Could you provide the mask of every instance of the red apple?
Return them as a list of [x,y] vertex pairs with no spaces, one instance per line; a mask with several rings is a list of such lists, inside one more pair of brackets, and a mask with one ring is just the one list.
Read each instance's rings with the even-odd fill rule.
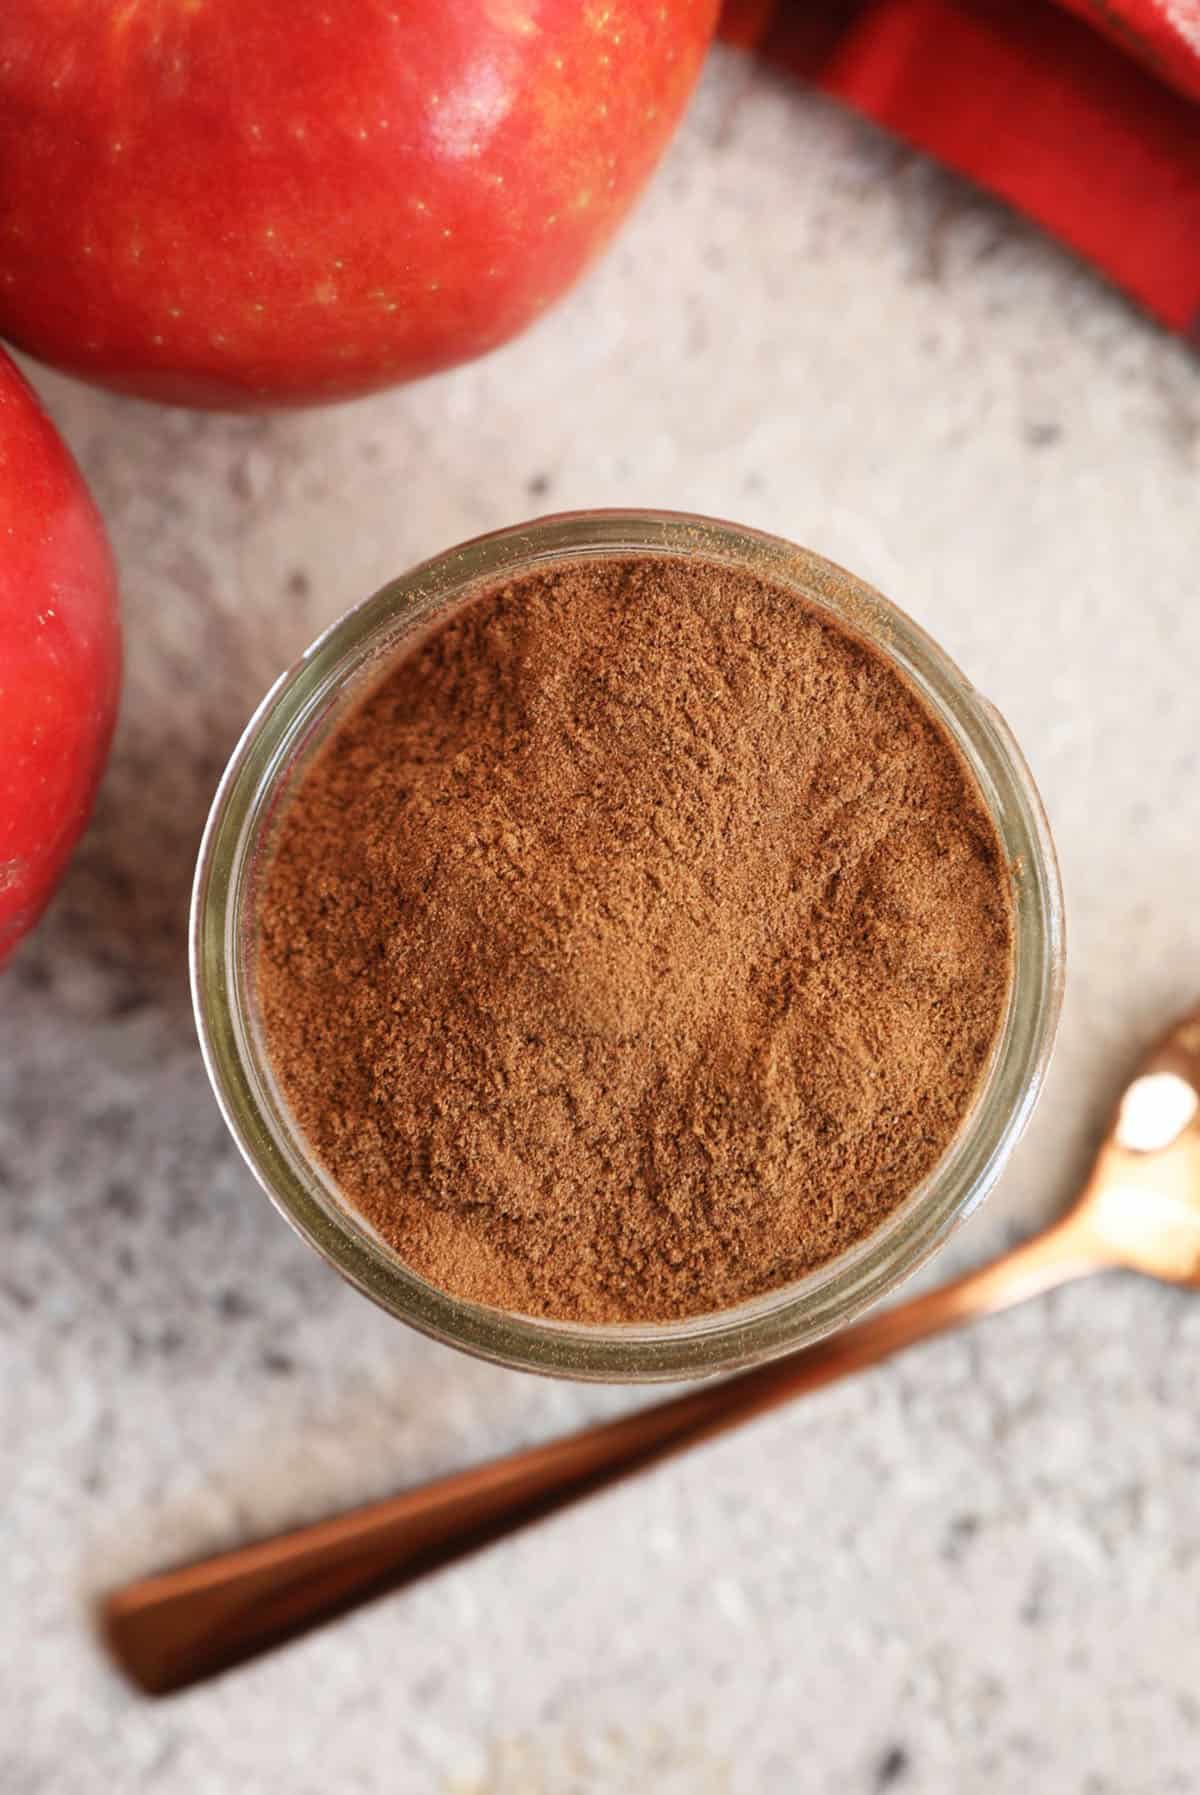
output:
[[119,687],[120,643],[114,570],[101,522],[73,460],[12,361],[0,350],[0,965],[43,910],[87,819],[109,746]]
[[0,332],[42,359],[120,390],[220,408],[307,402],[350,396],[474,357],[512,336],[566,289],[614,230],[672,135],[716,21],[714,0],[291,0],[11,0],[0,8]]

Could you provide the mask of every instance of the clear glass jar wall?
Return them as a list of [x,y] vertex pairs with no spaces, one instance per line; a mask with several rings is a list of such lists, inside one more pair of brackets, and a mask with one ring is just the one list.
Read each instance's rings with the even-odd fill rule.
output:
[[[261,1187],[298,1232],[358,1288],[398,1318],[445,1342],[510,1366],[567,1377],[632,1382],[705,1375],[762,1361],[830,1333],[886,1294],[920,1265],[990,1189],[1033,1108],[1049,1060],[1061,998],[1064,952],[1061,890],[1050,835],[1033,781],[1004,722],[930,638],[878,593],[836,566],[781,539],[711,519],[682,514],[608,511],[564,515],[484,536],[436,557],[387,585],[332,626],[274,686],[245,730],[215,797],[196,870],[191,939],[193,997],[205,1062],[226,1121]],[[596,1326],[529,1318],[461,1301],[414,1275],[335,1189],[291,1121],[265,1054],[254,999],[255,897],[273,817],[292,792],[310,756],[406,646],[494,583],[558,560],[628,554],[714,559],[772,580],[874,644],[910,681],[958,744],[979,783],[1012,869],[1015,925],[1014,974],[1005,1025],[973,1108],[940,1165],[874,1233],[846,1254],[785,1287],[732,1309],[673,1323]]]

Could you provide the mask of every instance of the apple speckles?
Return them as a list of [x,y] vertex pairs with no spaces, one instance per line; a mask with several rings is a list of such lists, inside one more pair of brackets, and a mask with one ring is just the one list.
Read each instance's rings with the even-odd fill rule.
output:
[[538,28],[525,0],[485,0],[485,10],[488,22],[494,28],[521,37],[529,37],[535,34]]
[[126,0],[126,4],[117,8],[113,14],[111,22],[113,37],[118,40],[126,33],[133,22],[140,8],[140,0]]
[[[42,244],[37,158],[0,116],[0,166],[15,156],[21,179],[0,215],[0,321],[29,318],[29,334],[52,360],[55,345],[38,300],[55,257],[90,303],[78,312],[101,342],[96,377],[137,390],[139,344],[146,354],[147,389],[201,403],[244,405],[262,380],[282,403],[300,401],[324,379],[334,392],[384,385],[462,358],[474,342],[498,343],[531,320],[549,288],[558,296],[623,208],[675,112],[683,66],[699,59],[702,8],[666,0],[477,0],[480,30],[418,30],[405,0],[366,0],[370,22],[361,42],[342,37],[339,5],[323,0],[293,11],[278,82],[264,58],[236,83],[201,85],[200,34],[180,23],[188,0],[67,0],[67,10],[92,17],[95,43],[68,69],[62,40],[52,37],[41,64],[42,89],[90,199]],[[107,108],[95,104],[96,51],[112,52],[113,15],[136,13],[120,48],[122,79]],[[223,0],[246,18],[247,42],[267,44],[278,0]],[[149,104],[169,103],[180,154],[157,168],[159,135],[138,90],[149,81]],[[322,61],[337,48],[337,98],[322,104]],[[649,154],[606,163],[605,150],[639,136]],[[357,333],[361,354],[348,366],[333,359],[337,344]],[[88,129],[74,138],[66,128],[75,94]],[[17,216],[28,222],[30,243],[6,237]],[[175,51],[186,60],[182,87],[170,75]],[[674,38],[680,58],[667,79],[665,58]],[[149,161],[153,185],[128,185]],[[224,6],[201,0],[206,27]],[[347,259],[344,273],[332,261],[339,242]],[[229,336],[218,346],[210,333],[218,321]]]
[[183,314],[181,308],[174,306],[168,307],[168,315],[171,319],[176,320],[182,318]]

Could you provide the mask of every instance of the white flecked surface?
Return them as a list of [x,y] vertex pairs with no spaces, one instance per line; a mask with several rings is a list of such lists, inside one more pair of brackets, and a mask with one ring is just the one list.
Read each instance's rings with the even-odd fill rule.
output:
[[1060,1049],[1044,1105],[1000,1189],[940,1262],[939,1273],[983,1258],[1055,1214],[1081,1172],[1099,1119],[1131,1055],[1200,988],[1200,506],[1200,364],[1034,231],[822,102],[724,58],[644,206],[603,267],[537,331],[478,366],[349,408],[247,422],[125,403],[35,371],[108,516],[123,569],[129,644],[124,719],[95,825],[51,916],[0,989],[0,1182],[8,1231],[0,1271],[4,1541],[0,1573],[0,1790],[9,1795],[103,1795],[129,1790],[287,1795],[910,1795],[1176,1795],[1200,1789],[1199,1298],[1117,1277],[1080,1286],[841,1386],[212,1686],[155,1706],[135,1699],[108,1668],[88,1629],[94,1594],[120,1578],[356,1501],[627,1404],[630,1394],[544,1383],[473,1363],[409,1334],[339,1283],[275,1217],[227,1143],[193,1043],[183,952],[190,865],[218,770],[261,689],[328,619],[404,565],[457,539],[544,510],[596,504],[661,504],[721,512],[807,542],[876,581],[934,631],[1010,718],[1040,779],[1060,845],[1069,900],[1071,967]]

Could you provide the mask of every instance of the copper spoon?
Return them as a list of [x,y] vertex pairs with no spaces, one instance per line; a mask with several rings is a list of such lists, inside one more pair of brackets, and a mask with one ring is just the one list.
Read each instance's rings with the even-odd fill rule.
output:
[[107,1597],[102,1619],[111,1649],[128,1674],[148,1693],[168,1693],[241,1663],[388,1590],[400,1587],[583,1497],[793,1398],[885,1358],[920,1340],[1097,1270],[1123,1266],[1163,1280],[1200,1288],[1200,1009],[1185,1018],[1147,1055],[1121,1097],[1083,1192],[1065,1218],[991,1264],[856,1324],[815,1347],[576,1434],[447,1476],[387,1500],[125,1586]]

